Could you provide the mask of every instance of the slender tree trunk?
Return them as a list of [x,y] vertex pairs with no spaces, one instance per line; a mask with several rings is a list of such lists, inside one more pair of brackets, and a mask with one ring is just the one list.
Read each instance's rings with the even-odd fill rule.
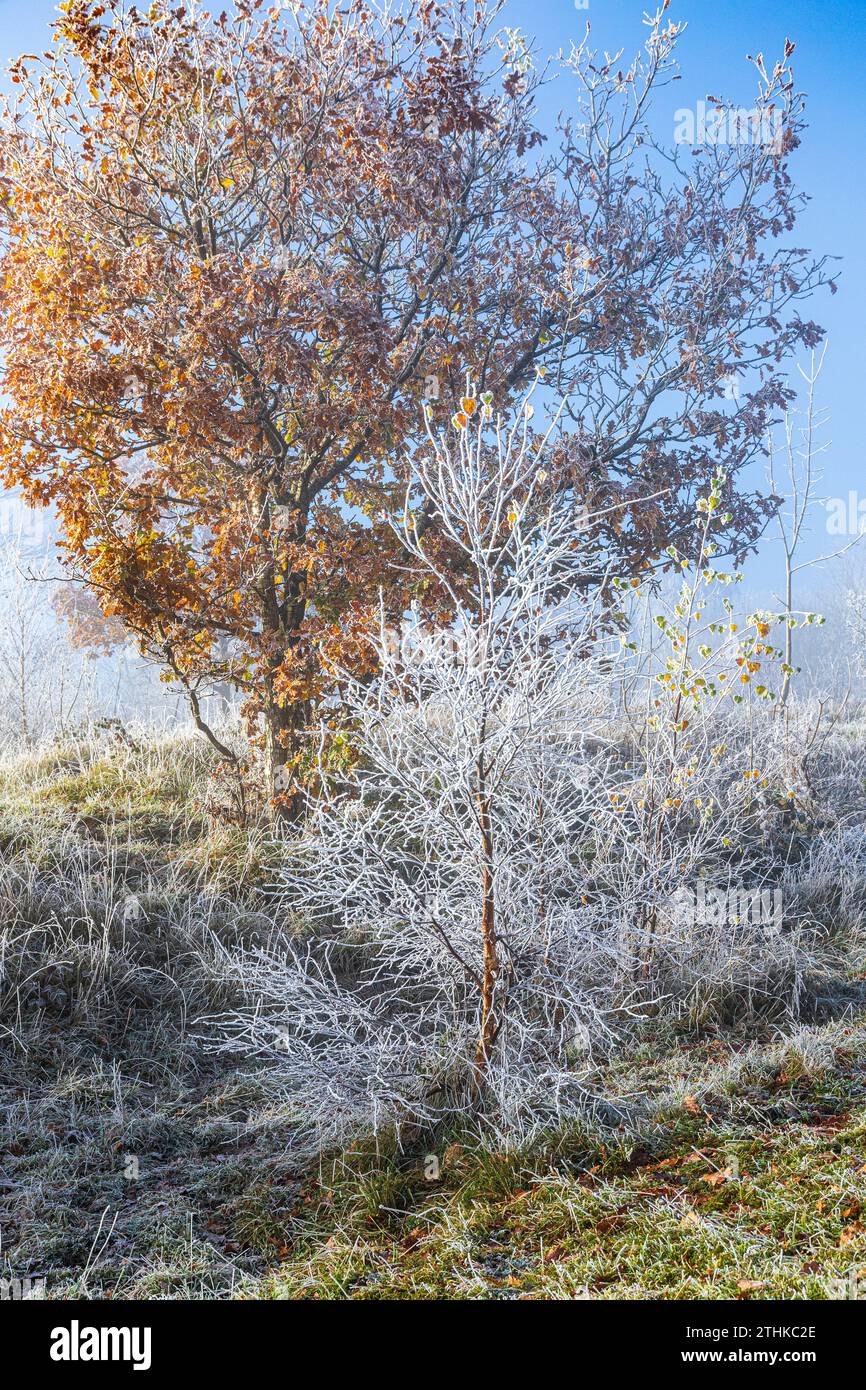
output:
[[493,848],[489,801],[484,790],[483,774],[480,773],[478,805],[482,855],[482,903],[481,924],[483,947],[481,1014],[474,1064],[476,1088],[481,1086],[498,1032],[496,989],[499,976],[498,948],[494,888]]
[[22,634],[19,649],[19,667],[18,674],[22,732],[26,746],[30,747],[32,742],[31,737],[28,706],[25,642]]
[[[217,711],[220,718],[226,718],[233,708],[233,691],[230,682],[218,679],[214,683],[213,688],[217,703]],[[218,640],[218,649],[220,660],[225,660],[228,650],[228,642],[226,636],[222,635]]]
[[785,637],[784,660],[786,668],[784,674],[778,707],[784,711],[787,704],[790,689],[793,658],[793,647],[791,621],[793,597],[792,571],[791,558],[786,553],[785,614],[786,618],[785,627]]

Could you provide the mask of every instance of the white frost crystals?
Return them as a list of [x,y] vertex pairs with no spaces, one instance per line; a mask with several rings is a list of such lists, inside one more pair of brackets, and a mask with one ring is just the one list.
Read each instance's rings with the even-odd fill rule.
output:
[[[582,593],[587,553],[566,503],[543,501],[538,445],[529,440],[526,411],[508,434],[499,429],[491,446],[483,429],[457,431],[455,449],[437,438],[407,500],[401,536],[409,566],[439,587],[453,616],[445,642],[410,623],[396,644],[383,615],[372,634],[380,673],[372,685],[345,678],[345,710],[358,760],[336,780],[327,774],[328,738],[322,733],[322,792],[311,805],[305,831],[287,850],[281,888],[286,906],[304,926],[291,948],[236,963],[259,1008],[224,1023],[234,1043],[271,1053],[304,1121],[336,1140],[386,1114],[390,1121],[480,1102],[504,1118],[527,1109],[556,1111],[577,1080],[573,1067],[604,1036],[612,966],[585,895],[586,869],[579,850],[603,804],[607,745],[596,733],[614,713],[596,602]],[[447,574],[427,548],[421,526],[422,505],[450,559]]]
[[[541,461],[548,441],[531,435],[525,411],[510,430],[469,419],[448,441],[436,436],[418,457],[400,532],[408,572],[437,593],[450,616],[446,639],[407,617],[399,643],[384,611],[371,631],[378,672],[372,683],[343,674],[343,734],[354,752],[333,763],[334,729],[322,728],[319,747],[320,787],[297,838],[287,841],[275,906],[295,932],[269,949],[224,960],[250,999],[250,1007],[218,1019],[222,1047],[267,1058],[291,1116],[297,1143],[326,1147],[372,1131],[471,1110],[499,1133],[524,1134],[580,1108],[589,1068],[630,1014],[645,1006],[654,983],[634,893],[648,873],[641,841],[632,843],[610,787],[633,781],[616,697],[624,672],[601,617],[599,561],[587,525],[575,526],[576,500],[550,483]],[[650,948],[664,952],[664,922],[652,920]],[[651,873],[659,896],[665,876]]]

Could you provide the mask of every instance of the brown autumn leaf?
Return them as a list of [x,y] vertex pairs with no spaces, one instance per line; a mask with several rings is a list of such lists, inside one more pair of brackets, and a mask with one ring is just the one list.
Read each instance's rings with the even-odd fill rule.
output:
[[738,1298],[743,1298],[747,1297],[753,1292],[759,1291],[765,1287],[765,1281],[751,1280],[742,1278],[737,1280]]
[[653,1165],[648,1165],[647,1171],[652,1172],[660,1171],[673,1168],[680,1167],[690,1161],[690,1156],[678,1155],[666,1158]]
[[619,1214],[611,1214],[600,1219],[595,1225],[595,1229],[603,1234],[607,1234],[618,1229],[625,1224],[625,1218]]
[[733,1171],[730,1167],[701,1176],[701,1181],[712,1187],[718,1186],[733,1177]]
[[564,1244],[559,1244],[554,1246],[545,1253],[544,1258],[544,1264],[554,1263],[561,1259],[566,1254],[567,1248]]

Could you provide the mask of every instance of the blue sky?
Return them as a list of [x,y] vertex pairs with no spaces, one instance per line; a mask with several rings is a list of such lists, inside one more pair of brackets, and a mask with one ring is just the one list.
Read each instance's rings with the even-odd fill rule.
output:
[[[851,489],[866,501],[866,452],[862,420],[866,389],[866,281],[864,246],[866,235],[866,7],[861,0],[787,0],[784,5],[758,0],[672,0],[669,15],[689,25],[677,48],[682,80],[660,93],[654,114],[658,131],[673,136],[673,112],[714,94],[751,108],[757,81],[747,55],[762,52],[769,67],[781,55],[786,36],[797,44],[792,60],[797,87],[806,93],[809,129],[791,164],[794,179],[812,199],[790,239],[794,244],[840,258],[839,294],[819,293],[806,313],[827,328],[829,342],[817,400],[831,415],[824,437],[833,442],[822,460],[821,496],[846,498]],[[512,22],[552,53],[581,37],[589,20],[591,47],[630,56],[642,42],[644,6],[631,0],[590,0],[588,9],[577,9],[572,0],[510,0],[506,8]],[[780,557],[771,530],[746,574],[755,588],[777,588]],[[803,553],[821,555],[838,547],[840,538],[827,535],[825,508],[817,506]],[[546,92],[549,114],[568,109],[569,82],[562,79]],[[858,547],[866,554],[866,539]]]
[[[866,499],[862,418],[866,368],[866,278],[863,249],[866,226],[866,6],[859,0],[787,0],[784,5],[757,0],[673,0],[669,14],[689,24],[678,50],[683,79],[659,95],[656,113],[659,131],[673,131],[673,112],[714,93],[746,106],[753,105],[756,77],[746,55],[762,51],[769,64],[781,54],[786,36],[797,44],[793,60],[796,85],[807,94],[809,131],[793,162],[794,179],[812,198],[794,236],[796,244],[840,257],[840,292],[819,294],[809,313],[828,330],[830,341],[818,399],[832,417],[826,434],[833,444],[823,459],[822,495],[844,498],[852,488]],[[642,5],[634,0],[589,0],[588,9],[577,9],[573,0],[507,0],[504,19],[535,39],[542,50],[553,54],[581,36],[588,19],[593,47],[630,54],[643,42]],[[0,58],[47,47],[47,27],[57,8],[46,0],[0,0]],[[775,587],[776,549],[768,540],[749,569],[751,583]],[[818,506],[807,545],[818,555],[839,543],[826,534],[824,509]],[[569,108],[569,78],[561,77],[545,92],[546,116]]]

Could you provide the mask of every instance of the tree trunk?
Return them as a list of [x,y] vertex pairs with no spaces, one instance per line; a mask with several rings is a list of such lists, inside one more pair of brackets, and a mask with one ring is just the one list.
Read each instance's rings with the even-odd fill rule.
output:
[[499,974],[498,948],[494,891],[493,850],[489,802],[484,793],[482,780],[478,803],[482,851],[482,911],[481,922],[483,950],[481,1017],[474,1061],[475,1088],[480,1090],[498,1031],[498,1021],[495,995]]
[[262,711],[264,741],[263,750],[265,789],[272,818],[279,825],[285,826],[297,822],[302,809],[302,796],[297,787],[296,759],[301,750],[304,733],[309,717],[309,709],[306,702],[278,702],[269,688]]
[[[297,788],[297,759],[311,714],[309,701],[280,699],[275,689],[277,671],[298,641],[307,608],[307,574],[303,571],[293,571],[283,574],[283,589],[279,596],[275,568],[272,562],[262,577],[261,602],[262,631],[266,641],[268,667],[262,701],[262,713],[264,744],[263,750],[266,798],[274,823],[284,826],[298,821],[302,806],[302,797]],[[307,519],[305,506],[298,505],[291,534],[293,543],[301,544],[305,538]],[[264,494],[260,501],[265,524],[271,528],[274,503]]]
[[785,635],[784,656],[785,670],[777,708],[784,710],[787,704],[790,690],[793,658],[792,630],[791,626],[793,595],[792,568],[790,557],[786,555],[785,612]]

